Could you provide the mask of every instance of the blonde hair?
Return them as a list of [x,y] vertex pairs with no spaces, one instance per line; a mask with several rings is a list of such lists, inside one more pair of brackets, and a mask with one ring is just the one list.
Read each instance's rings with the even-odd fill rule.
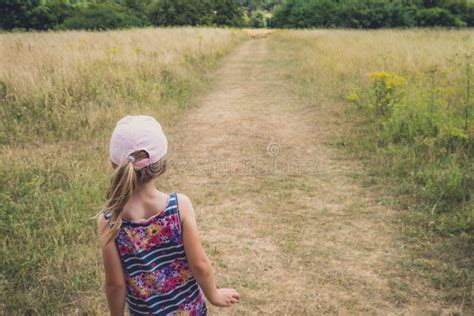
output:
[[[107,237],[107,243],[115,239],[122,224],[123,212],[123,208],[131,196],[136,190],[138,187],[151,181],[162,174],[166,171],[166,159],[162,157],[162,159],[141,169],[137,170],[135,169],[132,161],[127,160],[119,166],[113,164],[115,170],[112,176],[109,188],[106,195],[107,199],[104,211],[111,214],[109,221],[109,230],[106,235]],[[148,152],[141,150],[133,153],[130,156],[134,157],[136,161],[148,158]]]

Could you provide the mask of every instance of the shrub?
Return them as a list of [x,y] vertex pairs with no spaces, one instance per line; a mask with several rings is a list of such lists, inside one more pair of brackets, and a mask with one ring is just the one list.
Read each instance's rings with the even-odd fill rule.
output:
[[101,4],[92,5],[80,11],[76,14],[66,19],[58,28],[63,29],[89,29],[94,30],[105,29],[124,28],[145,26],[151,24],[147,21],[138,17],[129,9],[121,5],[110,3],[103,3]]
[[213,24],[223,26],[223,25],[234,26],[238,27],[239,26],[243,26],[244,21],[243,18],[243,13],[237,1],[233,0],[214,0],[213,11],[214,9],[215,14],[213,18]]
[[375,96],[374,108],[377,115],[381,115],[386,116],[390,115],[393,107],[396,104],[401,100],[403,92],[403,88],[406,84],[406,80],[402,77],[392,73],[388,73],[384,71],[369,74],[373,83],[373,92]]
[[420,26],[425,26],[429,27],[436,26],[464,26],[465,24],[464,22],[454,16],[451,12],[446,9],[438,8],[429,8],[427,9],[422,9],[417,12],[417,24]]
[[152,5],[149,11],[148,17],[153,25],[161,26],[182,25],[189,25],[193,26],[200,25],[211,25],[213,17],[212,14],[212,7],[209,1],[170,0],[159,0]]
[[[429,75],[434,81],[426,83],[422,76],[412,78],[410,83],[404,78],[395,74],[382,71],[369,74],[372,82],[365,92],[368,97],[361,102],[361,98],[353,87],[349,92],[345,100],[357,105],[364,116],[373,115],[372,121],[375,125],[376,134],[366,136],[376,141],[379,154],[390,160],[395,176],[409,187],[412,194],[420,198],[431,211],[434,221],[433,228],[444,234],[450,234],[456,232],[468,232],[474,229],[474,224],[469,220],[471,216],[466,203],[472,199],[474,179],[470,171],[472,163],[472,152],[474,138],[469,133],[468,126],[472,125],[472,116],[468,117],[466,123],[458,104],[457,109],[440,95],[436,101],[431,93],[441,89],[434,85],[435,70],[429,70]],[[414,93],[413,90],[420,89],[420,85],[428,89],[428,93]],[[412,90],[411,95],[405,90]],[[465,93],[469,93],[469,85]],[[445,87],[442,91],[448,91]]]
[[340,22],[343,26],[355,28],[378,28],[386,26],[391,26],[392,4],[382,0],[372,0],[368,1],[348,2],[342,6],[340,12],[341,18]]
[[470,2],[472,3],[468,3],[466,10],[463,13],[462,11],[463,20],[467,25],[471,27],[474,26],[474,2]]
[[368,0],[360,1],[342,0],[338,1],[322,0],[288,0],[277,8],[272,19],[272,26],[281,27],[338,27],[361,28],[403,27],[420,26],[459,26],[472,25],[474,17],[474,4],[465,0],[447,1],[414,1],[394,0],[390,1],[380,0]]
[[263,12],[259,10],[257,10],[252,12],[250,20],[250,26],[256,28],[263,28],[267,26],[266,20]]
[[24,1],[4,0],[1,2],[0,19],[0,28],[6,30],[11,30],[15,28],[30,28],[30,24],[29,21],[31,13],[31,10],[33,10],[36,4],[29,1]]
[[72,6],[65,3],[56,3],[54,2],[39,6],[35,8],[31,11],[29,22],[31,28],[40,30],[44,30],[51,29],[60,24],[64,22],[64,20],[78,13],[78,9]]

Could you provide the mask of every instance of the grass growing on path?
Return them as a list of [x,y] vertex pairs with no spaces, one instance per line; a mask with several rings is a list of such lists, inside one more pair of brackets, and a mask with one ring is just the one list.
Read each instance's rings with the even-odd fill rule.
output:
[[[400,226],[405,246],[412,250],[412,256],[401,259],[401,272],[406,280],[421,274],[436,292],[436,297],[448,304],[455,304],[466,311],[472,307],[474,232],[473,178],[474,122],[472,92],[472,53],[474,49],[473,31],[421,30],[401,31],[397,30],[365,31],[320,30],[316,31],[288,31],[275,34],[273,48],[287,53],[282,63],[289,65],[287,77],[294,82],[297,92],[315,107],[332,107],[335,116],[341,115],[348,118],[340,125],[341,135],[331,141],[338,146],[347,146],[366,162],[367,174],[363,179],[368,183],[378,183],[380,192],[390,192],[379,203],[398,204],[407,211],[402,213]],[[413,295],[427,295],[418,292],[406,282],[392,282],[392,288],[402,303]]]
[[341,134],[342,125],[351,124],[341,108],[322,96],[311,100],[299,97],[291,83],[295,67],[301,60],[296,59],[299,41],[283,37],[277,32],[268,36],[248,41],[228,56],[216,75],[219,79],[211,92],[199,100],[199,106],[187,113],[175,128],[171,142],[179,146],[170,156],[182,169],[172,169],[164,179],[166,186],[179,188],[194,199],[204,242],[216,267],[217,279],[221,286],[235,286],[242,294],[242,303],[230,310],[220,310],[210,307],[213,313],[237,315],[254,314],[308,315],[357,313],[364,314],[409,314],[455,312],[462,310],[461,303],[443,303],[440,299],[445,291],[435,289],[422,278],[406,276],[410,269],[398,265],[399,258],[408,258],[409,254],[398,237],[399,222],[395,209],[383,202],[385,195],[370,188],[366,185],[367,171],[358,162],[333,146],[335,137]]
[[108,162],[108,141],[115,122],[125,114],[147,114],[158,118],[167,128],[175,122],[192,101],[191,97],[208,86],[211,72],[217,65],[220,58],[246,37],[244,33],[236,30],[188,28],[173,28],[99,32],[0,33],[1,58],[0,63],[0,141],[1,145],[0,166],[0,234],[2,242],[0,257],[0,314],[102,314],[106,306],[102,289],[102,267],[95,230],[95,221],[89,218],[98,212],[103,202],[110,166]]

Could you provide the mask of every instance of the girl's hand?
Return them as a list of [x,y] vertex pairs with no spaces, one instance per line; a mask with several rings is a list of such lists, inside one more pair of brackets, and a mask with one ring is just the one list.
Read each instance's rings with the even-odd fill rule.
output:
[[238,303],[240,298],[240,294],[234,289],[222,288],[221,289],[217,289],[217,293],[215,299],[210,303],[212,304],[219,307],[229,307],[236,303]]

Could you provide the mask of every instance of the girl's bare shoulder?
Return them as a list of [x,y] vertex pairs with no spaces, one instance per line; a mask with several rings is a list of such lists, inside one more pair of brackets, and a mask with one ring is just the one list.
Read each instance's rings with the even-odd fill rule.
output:
[[177,193],[176,196],[177,196],[179,211],[183,219],[189,218],[191,216],[195,217],[194,216],[194,211],[191,200],[190,201],[189,197],[182,193]]

